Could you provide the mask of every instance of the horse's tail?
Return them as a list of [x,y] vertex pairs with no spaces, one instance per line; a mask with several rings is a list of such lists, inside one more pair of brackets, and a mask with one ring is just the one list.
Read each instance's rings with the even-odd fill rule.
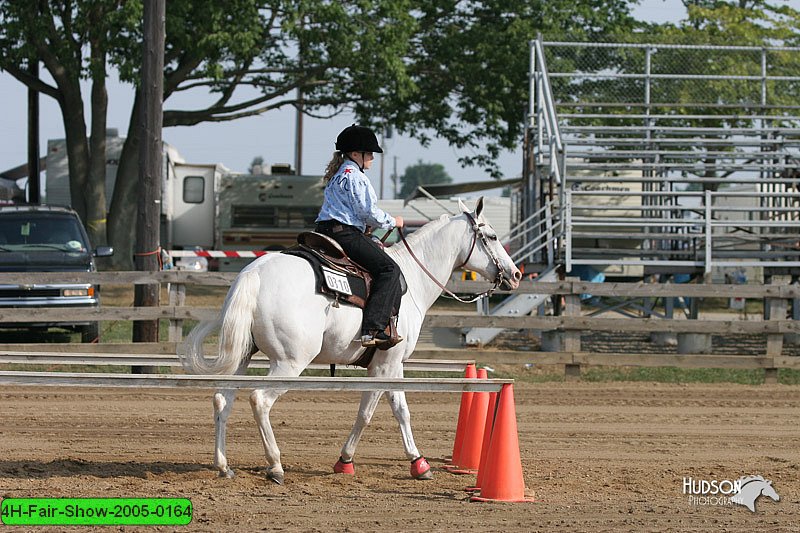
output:
[[[244,360],[252,353],[252,337],[251,330],[260,284],[260,276],[254,268],[242,272],[237,278],[228,293],[220,315],[216,320],[200,323],[190,332],[179,353],[183,367],[188,372],[194,374],[234,374]],[[220,328],[219,341],[219,356],[214,359],[206,359],[203,352],[203,339],[216,328]]]

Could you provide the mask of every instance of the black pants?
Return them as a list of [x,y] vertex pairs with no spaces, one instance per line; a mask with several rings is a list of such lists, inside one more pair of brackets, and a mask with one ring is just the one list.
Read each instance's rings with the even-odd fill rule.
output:
[[370,295],[363,312],[362,331],[365,333],[372,330],[382,330],[388,325],[390,317],[399,310],[402,295],[400,280],[401,272],[399,267],[394,261],[380,246],[356,227],[342,224],[335,220],[319,222],[315,230],[332,238],[338,242],[351,259],[369,271],[373,277]]

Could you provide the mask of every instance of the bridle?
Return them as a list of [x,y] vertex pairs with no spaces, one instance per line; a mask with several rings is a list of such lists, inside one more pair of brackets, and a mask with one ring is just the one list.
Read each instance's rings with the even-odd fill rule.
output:
[[466,300],[460,297],[448,289],[441,283],[434,276],[417,257],[410,247],[401,228],[397,228],[401,240],[411,256],[429,278],[449,297],[463,303],[472,303],[484,297],[491,296],[503,281],[506,271],[499,259],[493,252],[489,244],[488,239],[481,229],[485,224],[477,222],[475,218],[468,212],[464,212],[470,224],[471,229],[473,230],[471,246],[466,258],[455,270],[458,270],[468,263],[475,248],[478,239],[480,239],[489,256],[499,271],[491,288],[474,296],[472,299]]

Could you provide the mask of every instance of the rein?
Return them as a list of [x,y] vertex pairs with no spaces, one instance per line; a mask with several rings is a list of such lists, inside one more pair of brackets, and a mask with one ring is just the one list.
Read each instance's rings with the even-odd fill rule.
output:
[[473,303],[482,298],[491,296],[498,287],[502,281],[502,275],[505,271],[499,261],[491,251],[485,237],[479,228],[484,224],[478,224],[475,220],[469,213],[465,213],[471,224],[473,231],[471,248],[464,262],[454,270],[458,270],[468,263],[475,248],[476,243],[479,235],[484,243],[486,250],[495,264],[498,268],[498,274],[494,281],[494,286],[485,291],[474,296],[472,299],[466,300],[460,297],[448,289],[441,283],[434,276],[416,256],[406,240],[405,235],[402,228],[396,228],[400,236],[401,240],[411,256],[427,276],[444,292],[446,296],[456,300],[462,303]]

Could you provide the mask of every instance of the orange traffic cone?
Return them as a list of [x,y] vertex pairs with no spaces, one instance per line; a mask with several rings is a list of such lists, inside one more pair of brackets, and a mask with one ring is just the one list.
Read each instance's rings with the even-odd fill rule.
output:
[[[457,468],[448,469],[452,474],[473,474],[477,473],[480,461],[484,430],[486,422],[489,399],[489,392],[474,392],[466,428],[459,458],[459,462],[453,465]],[[487,379],[488,375],[486,369],[482,368],[477,370],[477,379]]]
[[[462,444],[464,433],[468,419],[472,400],[473,392],[463,392],[461,400],[453,450],[449,464],[458,464],[458,460]],[[465,375],[465,379],[476,378],[476,368],[473,362],[466,366]]]
[[485,476],[486,470],[485,466],[490,446],[490,443],[497,403],[498,392],[491,392],[489,398],[489,402],[484,430],[480,461],[477,477],[475,485],[464,489],[467,492],[475,492],[479,491],[482,484],[482,481]]
[[479,496],[472,496],[470,501],[496,501],[519,502],[532,502],[534,499],[526,498],[519,447],[519,443],[514,403],[513,385],[508,384],[503,386],[498,398],[498,404],[488,453],[485,466],[486,472],[483,478]]

